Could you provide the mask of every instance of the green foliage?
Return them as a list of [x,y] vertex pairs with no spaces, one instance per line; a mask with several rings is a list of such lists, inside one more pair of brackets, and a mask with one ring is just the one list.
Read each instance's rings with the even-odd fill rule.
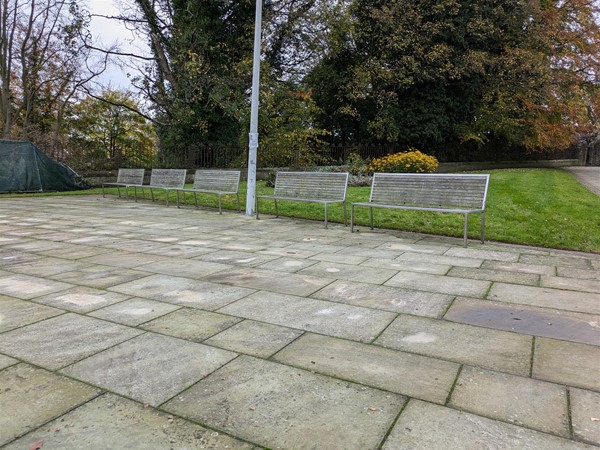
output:
[[410,149],[407,151],[393,154],[378,158],[372,160],[368,168],[369,172],[400,173],[431,173],[435,171],[439,165],[438,161],[435,157],[427,155],[415,149]]

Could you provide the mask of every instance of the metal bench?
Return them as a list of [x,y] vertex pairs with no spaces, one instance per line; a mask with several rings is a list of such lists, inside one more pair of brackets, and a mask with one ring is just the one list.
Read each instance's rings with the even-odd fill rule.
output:
[[464,246],[467,246],[468,215],[472,213],[481,213],[481,242],[484,243],[484,222],[485,206],[489,181],[489,174],[401,174],[375,173],[373,179],[369,202],[351,203],[351,232],[354,227],[354,206],[364,206],[370,208],[370,225],[373,230],[373,208],[386,208],[429,211],[464,214]]
[[105,198],[105,186],[113,186],[117,187],[118,192],[118,196],[121,197],[120,191],[120,187],[125,187],[125,195],[128,199],[128,188],[133,186],[135,194],[137,187],[142,187],[145,171],[145,169],[134,169],[120,168],[118,171],[117,182],[102,183],[102,193]]
[[[150,182],[148,185],[144,185],[143,188],[149,188],[152,201],[156,201],[153,194],[153,189],[160,189],[165,191],[166,206],[169,206],[169,195],[170,191],[176,191],[177,204],[178,202],[178,190],[184,188],[187,170],[185,169],[152,169],[151,174]],[[144,195],[144,191],[142,189],[142,195]]]
[[[198,207],[197,197],[197,193],[201,193],[218,194],[219,213],[222,214],[222,203],[221,199],[222,195],[231,195],[235,194],[237,198],[238,210],[241,211],[239,195],[239,191],[240,171],[228,170],[196,170],[194,177],[193,187],[180,189],[177,191],[183,193],[183,199],[185,203],[185,192],[192,192],[194,195],[194,202],[196,207]],[[179,208],[179,196],[177,196],[177,205]]]
[[343,203],[344,213],[344,224],[347,225],[346,195],[348,179],[348,173],[301,172],[278,172],[276,175],[275,187],[273,195],[266,195],[256,196],[256,218],[259,219],[259,198],[266,199],[273,199],[275,203],[276,215],[278,218],[278,200],[283,200],[307,202],[324,203],[325,226],[327,229],[328,223],[328,203]]

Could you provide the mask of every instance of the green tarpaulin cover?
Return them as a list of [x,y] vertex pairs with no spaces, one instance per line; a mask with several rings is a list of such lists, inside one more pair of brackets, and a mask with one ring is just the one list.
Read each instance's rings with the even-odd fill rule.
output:
[[90,188],[74,171],[64,164],[55,161],[47,156],[31,142],[21,141],[0,140],[0,192],[29,192],[66,191]]

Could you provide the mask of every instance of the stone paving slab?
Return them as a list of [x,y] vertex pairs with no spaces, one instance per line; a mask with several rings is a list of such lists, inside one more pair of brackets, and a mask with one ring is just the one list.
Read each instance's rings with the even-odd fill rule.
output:
[[8,249],[4,249],[0,246],[0,261],[3,268],[6,269],[13,265],[28,262],[34,261],[43,257],[40,255],[29,253]]
[[402,315],[395,320],[377,339],[375,343],[382,346],[395,349],[496,370],[528,377],[530,370],[531,346],[532,338],[518,334],[414,316]]
[[452,247],[443,255],[447,256],[477,259],[497,261],[508,262],[517,262],[519,259],[519,253],[517,252],[496,251],[492,250],[484,249],[454,247]]
[[113,292],[81,286],[77,286],[62,291],[35,298],[35,302],[40,303],[70,311],[84,313],[126,300],[130,296]]
[[249,355],[264,358],[268,358],[304,333],[302,331],[280,326],[248,320],[243,321],[215,335],[204,342],[206,344]]
[[219,312],[231,315],[288,327],[364,342],[370,342],[382,332],[397,315],[393,313],[319,300],[267,292],[258,292],[252,295],[220,309]]
[[479,268],[483,263],[483,259],[459,257],[442,255],[429,255],[421,253],[407,252],[400,255],[396,258],[399,261],[407,261],[425,263],[429,263],[464,267]]
[[4,294],[26,300],[54,292],[62,291],[74,286],[71,284],[65,283],[57,281],[53,281],[38,277],[33,277],[28,275],[16,274],[3,275],[0,271],[0,294]]
[[188,340],[194,342],[201,342],[218,333],[234,325],[242,320],[239,318],[211,312],[188,308],[182,308],[143,324],[141,328],[163,334]]
[[26,301],[21,300],[6,296],[0,295],[0,333],[7,331],[45,319],[59,315],[65,312],[59,309],[49,307]]
[[600,293],[600,281],[595,280],[575,279],[564,277],[558,277],[542,276],[540,285],[544,287],[560,289],[566,289],[574,291],[588,292],[593,293]]
[[453,296],[388,286],[375,286],[371,284],[338,280],[310,296],[314,298],[387,311],[398,312],[431,317],[441,317],[454,298]]
[[[94,388],[51,372],[24,364],[19,364],[0,371],[0,413],[0,446],[42,425],[49,420],[61,415],[64,411],[86,402],[99,394],[99,391]],[[31,448],[31,446],[21,448]]]
[[386,242],[375,248],[381,249],[392,250],[399,250],[403,251],[410,252],[424,253],[434,255],[441,255],[445,253],[450,250],[450,246],[446,246],[431,244],[416,243],[398,242]]
[[0,351],[5,354],[17,358],[22,359],[37,365],[54,370],[65,366],[97,352],[138,335],[141,331],[120,325],[110,323],[96,319],[77,315],[73,313],[63,315],[7,332],[0,335]]
[[596,448],[588,445],[506,423],[417,400],[411,400],[403,412],[383,447],[384,450],[446,450],[450,449],[473,450],[489,449],[508,450],[518,449],[523,450],[592,450]]
[[600,316],[542,308],[465,298],[457,298],[444,316],[444,319],[457,322],[532,335],[585,343],[596,345],[600,345]]
[[311,266],[318,263],[314,261],[307,259],[296,258],[280,257],[276,257],[278,258],[271,261],[256,267],[262,269],[271,270],[291,273],[295,273],[301,270]]
[[250,294],[256,291],[250,289],[220,285],[203,281],[165,275],[153,275],[138,280],[111,287],[110,290],[134,296],[157,300],[182,306],[195,307],[202,309],[214,310]]
[[600,347],[590,345],[543,338],[537,338],[535,342],[532,377],[537,379],[550,381],[577,387],[592,389],[600,391],[600,356]]
[[561,277],[588,280],[600,281],[600,264],[598,264],[598,270],[588,270],[568,268],[559,267],[557,271],[557,275]]
[[590,259],[582,257],[568,256],[553,256],[531,255],[522,254],[519,259],[520,263],[539,265],[560,266],[582,269],[593,269]]
[[438,275],[446,275],[453,266],[441,264],[427,263],[415,261],[404,261],[383,259],[373,258],[369,258],[359,266],[362,266],[389,269],[399,271],[420,272]]
[[70,376],[151,405],[159,405],[236,357],[236,353],[153,333],[146,333],[81,361],[61,371]]
[[477,268],[453,267],[447,274],[447,276],[471,279],[510,283],[527,285],[538,286],[540,281],[540,276],[536,274],[532,274],[519,272],[515,272],[501,271],[489,269]]
[[338,378],[344,379],[401,394],[437,403],[444,404],[454,383],[459,368],[457,364],[374,346],[323,336],[307,333],[274,356],[273,360]]
[[304,274],[340,279],[351,280],[364,283],[379,284],[383,283],[398,273],[398,271],[386,269],[365,267],[339,263],[325,262],[320,262],[310,267],[302,270],[298,274]]
[[148,276],[149,273],[131,269],[115,268],[109,266],[97,265],[93,265],[81,269],[49,276],[49,278],[59,281],[67,282],[73,284],[86,286],[98,289],[105,289],[112,286],[139,279]]
[[544,432],[569,438],[569,424],[566,387],[560,385],[467,366],[463,369],[457,382],[448,406],[480,415]]
[[18,363],[18,360],[14,359],[4,355],[0,354],[0,370]]
[[170,259],[147,264],[139,269],[149,272],[196,279],[224,270],[229,269],[231,266],[224,264],[213,263],[209,262],[190,259],[185,260],[177,259]]
[[593,419],[600,419],[600,393],[576,388],[569,388],[573,434],[576,439],[592,444],[600,446],[600,421]]
[[412,272],[400,272],[384,284],[390,286],[395,286],[425,291],[451,295],[455,295],[484,298],[492,282],[486,281],[451,277]]
[[132,298],[128,300],[96,310],[88,314],[89,316],[107,320],[131,326],[135,326],[172,312],[180,308],[179,306],[157,301],[140,298]]
[[135,269],[150,263],[160,261],[164,261],[167,257],[162,257],[158,255],[153,255],[145,253],[139,253],[120,251],[112,251],[109,253],[105,253],[98,255],[90,256],[79,260],[88,263]]
[[494,283],[487,297],[490,300],[527,305],[553,308],[570,311],[594,314],[600,314],[600,294],[568,291],[559,289],[543,288],[502,283]]
[[[502,271],[524,273],[528,274],[547,275],[552,276],[556,275],[556,267],[551,265],[547,265],[516,263],[511,263],[499,261],[489,261],[485,260],[481,267],[485,269],[497,271]],[[576,270],[578,269],[573,269],[569,268],[569,270]]]
[[19,264],[12,265],[6,268],[12,272],[35,276],[41,274],[48,276],[75,270],[79,270],[89,265],[88,264],[57,258],[45,257],[47,258],[41,258]]
[[166,410],[181,415],[270,448],[306,449],[310,448],[327,449],[339,448],[363,450],[377,447],[385,435],[405,401],[404,397],[278,364],[246,356],[241,356],[161,407]]
[[43,442],[45,448],[56,450],[70,450],[74,447],[88,449],[164,449],[183,450],[209,448],[214,449],[243,449],[252,450],[254,446],[173,416],[158,411],[152,408],[146,408],[140,404],[111,394],[105,394],[15,441],[4,448],[8,450],[32,449],[36,443]]

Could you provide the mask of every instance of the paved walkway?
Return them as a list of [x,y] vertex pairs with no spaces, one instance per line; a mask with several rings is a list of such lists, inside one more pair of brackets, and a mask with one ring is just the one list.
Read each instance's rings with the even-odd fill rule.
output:
[[565,169],[569,171],[583,184],[587,187],[593,192],[600,196],[600,166],[572,166],[570,167],[565,167]]
[[236,213],[176,208],[93,196],[0,199],[0,447],[8,449],[135,449],[248,448],[323,449],[587,449],[600,444],[600,255],[472,242],[464,249],[460,240],[397,232],[371,233],[363,228],[353,235],[343,226],[265,217],[260,222]]

